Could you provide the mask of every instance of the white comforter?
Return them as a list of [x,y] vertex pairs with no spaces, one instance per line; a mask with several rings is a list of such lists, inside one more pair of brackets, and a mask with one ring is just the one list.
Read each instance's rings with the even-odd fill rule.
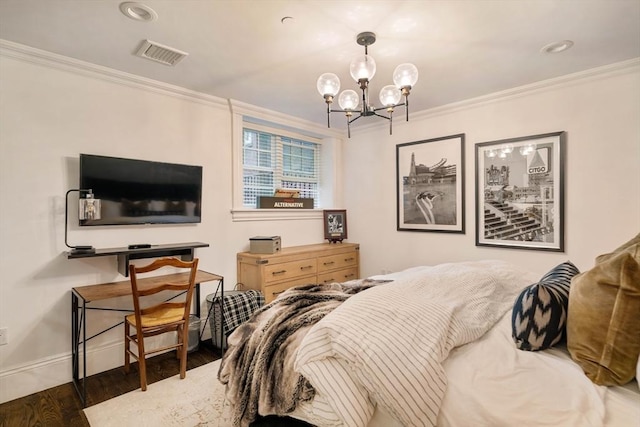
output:
[[423,267],[405,272],[392,283],[375,287],[352,297],[315,325],[301,343],[294,368],[310,381],[316,391],[315,403],[322,402],[325,409],[319,414],[316,407],[315,418],[323,417],[322,425],[342,425],[352,427],[365,427],[373,415],[376,403],[405,426],[435,426],[447,383],[442,364],[453,348],[477,339],[493,326],[512,305],[519,291],[534,279],[522,269],[501,261],[478,261]]

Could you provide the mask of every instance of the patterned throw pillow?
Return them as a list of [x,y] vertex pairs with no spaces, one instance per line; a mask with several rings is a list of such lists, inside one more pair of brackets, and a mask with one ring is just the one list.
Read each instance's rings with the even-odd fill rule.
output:
[[580,272],[575,265],[568,261],[557,266],[542,277],[540,281],[525,288],[517,298],[512,311],[512,335],[517,347],[522,350],[532,351],[543,350],[553,346],[562,340],[565,334],[570,285],[572,278]]

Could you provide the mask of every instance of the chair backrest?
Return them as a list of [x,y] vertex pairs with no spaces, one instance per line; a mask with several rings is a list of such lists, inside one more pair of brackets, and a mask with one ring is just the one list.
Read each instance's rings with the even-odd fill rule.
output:
[[[192,261],[185,261],[175,258],[160,258],[145,266],[137,267],[133,265],[129,266],[130,279],[132,288],[132,293],[137,324],[141,325],[140,316],[160,311],[166,308],[184,308],[184,315],[183,320],[188,322],[198,265],[197,257]],[[184,298],[177,298],[162,302],[155,302],[150,305],[145,305],[142,301],[143,297],[156,294],[165,290],[178,291],[184,292]],[[173,267],[179,269],[188,269],[190,272],[173,272],[167,275],[148,277],[141,279],[138,275],[162,269],[166,267]]]

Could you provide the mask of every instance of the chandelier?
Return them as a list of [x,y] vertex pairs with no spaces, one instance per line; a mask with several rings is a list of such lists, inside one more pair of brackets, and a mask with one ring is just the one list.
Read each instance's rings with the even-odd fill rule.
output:
[[[337,75],[332,73],[324,73],[317,80],[317,90],[323,97],[327,105],[327,124],[330,129],[330,113],[335,112],[345,113],[347,120],[348,137],[350,138],[350,124],[361,117],[375,116],[389,120],[389,126],[390,136],[392,132],[392,114],[396,107],[405,106],[406,118],[408,122],[408,98],[411,89],[418,80],[418,69],[412,63],[404,63],[397,66],[393,73],[393,79],[394,85],[387,85],[380,90],[379,97],[382,107],[376,107],[372,104],[369,95],[369,83],[376,73],[376,64],[373,58],[368,55],[368,47],[376,42],[376,35],[372,32],[363,32],[358,34],[356,40],[359,45],[364,46],[365,51],[364,55],[358,56],[351,61],[350,68],[351,77],[357,82],[362,92],[361,96],[355,91],[350,89],[342,91],[338,98],[339,109],[332,109],[331,105],[340,88],[340,81]],[[381,113],[385,109],[387,115]]]

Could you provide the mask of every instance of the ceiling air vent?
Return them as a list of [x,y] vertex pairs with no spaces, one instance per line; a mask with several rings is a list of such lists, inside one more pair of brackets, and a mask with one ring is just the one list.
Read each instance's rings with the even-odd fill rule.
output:
[[159,62],[166,65],[173,66],[189,54],[188,53],[166,46],[160,44],[149,40],[145,40],[136,53],[137,56]]

